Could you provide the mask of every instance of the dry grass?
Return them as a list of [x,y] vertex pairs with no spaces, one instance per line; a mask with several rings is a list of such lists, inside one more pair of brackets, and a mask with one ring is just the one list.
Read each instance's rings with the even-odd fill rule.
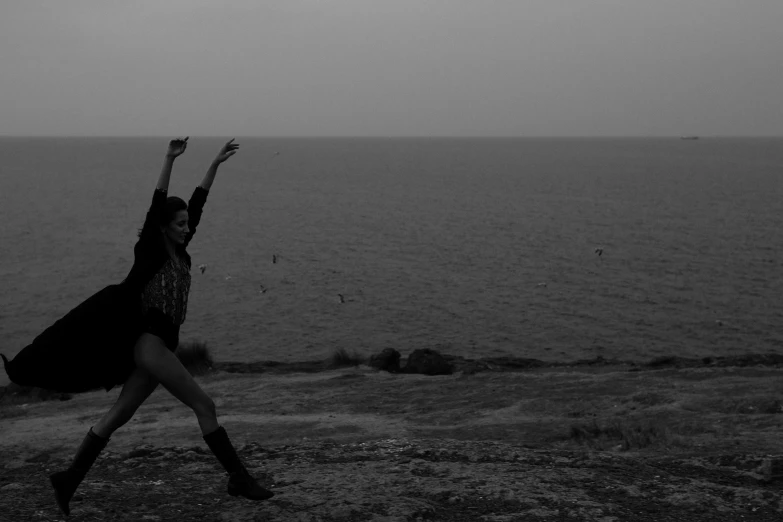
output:
[[771,415],[783,413],[783,404],[780,400],[773,397],[728,397],[721,400],[713,400],[712,406],[714,411],[726,414],[741,414],[745,415],[752,414],[762,414]]
[[634,403],[642,406],[649,407],[664,405],[675,402],[675,399],[662,393],[659,393],[647,391],[642,391],[631,396],[630,400]]
[[214,362],[209,349],[205,342],[190,342],[186,343],[181,343],[178,347],[175,353],[187,370],[194,376],[203,375],[210,372],[214,364]]
[[570,438],[576,441],[603,449],[611,447],[624,450],[641,449],[656,445],[668,445],[670,438],[669,429],[661,422],[655,419],[633,418],[615,418],[602,420],[593,420],[587,423],[572,424],[570,430]]
[[8,419],[12,418],[21,417],[27,415],[27,410],[19,405],[4,405],[0,407],[0,419]]

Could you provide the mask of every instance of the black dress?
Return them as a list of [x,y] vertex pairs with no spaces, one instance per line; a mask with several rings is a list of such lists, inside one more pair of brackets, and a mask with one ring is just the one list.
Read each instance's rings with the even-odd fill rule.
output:
[[[64,392],[83,392],[103,387],[107,390],[125,382],[135,368],[133,349],[140,335],[149,332],[159,336],[173,352],[178,344],[179,325],[184,318],[184,309],[174,320],[171,313],[142,302],[148,283],[165,270],[171,270],[171,259],[165,248],[157,223],[167,198],[167,191],[156,190],[134,250],[134,263],[128,276],[119,284],[107,286],[80,304],[44,331],[9,362],[3,357],[6,371],[11,381],[22,386],[34,386]],[[178,248],[178,257],[184,265],[183,271],[190,271],[191,261],[186,248],[196,231],[208,193],[205,189],[197,186],[188,204],[188,233],[184,245]]]

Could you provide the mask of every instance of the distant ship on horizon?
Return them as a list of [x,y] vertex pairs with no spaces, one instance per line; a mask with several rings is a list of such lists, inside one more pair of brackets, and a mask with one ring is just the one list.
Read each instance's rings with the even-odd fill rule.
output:
[[699,136],[681,136],[680,139],[683,140],[698,140],[699,138]]

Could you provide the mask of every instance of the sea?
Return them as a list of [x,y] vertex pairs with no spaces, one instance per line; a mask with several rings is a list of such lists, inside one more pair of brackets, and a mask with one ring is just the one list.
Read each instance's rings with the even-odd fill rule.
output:
[[[765,138],[610,138],[237,138],[240,151],[221,166],[189,252],[193,260],[191,298],[180,340],[206,342],[217,361],[300,361],[326,358],[339,349],[367,356],[392,347],[405,356],[417,348],[431,348],[466,357],[514,356],[562,362],[601,357],[643,362],[664,355],[699,357],[753,353],[783,353],[781,252],[783,223],[783,139]],[[150,202],[167,144],[167,138],[5,138],[0,138],[0,351],[11,357],[57,319],[104,286],[120,282],[131,269],[135,239]],[[192,137],[186,153],[176,161],[169,192],[187,200],[224,140]]]

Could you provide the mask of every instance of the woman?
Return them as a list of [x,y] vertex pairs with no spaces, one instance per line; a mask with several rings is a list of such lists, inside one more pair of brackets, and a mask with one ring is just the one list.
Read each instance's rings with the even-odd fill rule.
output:
[[228,494],[256,500],[268,499],[274,494],[260,486],[249,474],[238,457],[224,429],[218,424],[214,402],[199,386],[174,354],[178,344],[180,326],[185,320],[190,283],[191,260],[186,248],[196,231],[206,199],[220,164],[235,154],[239,146],[232,139],[223,146],[187,204],[179,198],[166,196],[174,160],[186,150],[188,137],[170,142],[149,210],[134,249],[134,265],[123,283],[105,288],[82,303],[48,328],[10,362],[2,355],[10,380],[20,385],[33,386],[67,392],[78,392],[124,384],[116,403],[88,432],[69,468],[50,476],[59,508],[68,516],[70,499],[114,431],[129,421],[139,407],[160,383],[174,396],[194,411],[205,441],[229,475]]

